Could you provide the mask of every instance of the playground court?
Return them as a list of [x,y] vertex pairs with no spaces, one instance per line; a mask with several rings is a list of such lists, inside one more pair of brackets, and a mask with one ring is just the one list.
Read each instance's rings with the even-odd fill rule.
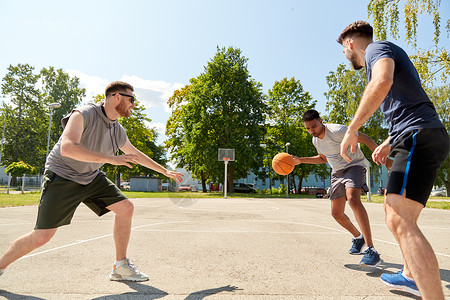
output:
[[[382,262],[378,268],[359,268],[360,256],[348,255],[352,237],[334,221],[330,214],[329,199],[244,199],[240,198],[218,199],[196,198],[194,194],[186,194],[186,199],[134,199],[135,211],[129,254],[141,271],[151,276],[149,281],[137,283],[112,282],[108,277],[114,261],[114,247],[112,235],[113,213],[99,218],[82,204],[77,211],[71,225],[60,228],[53,239],[47,244],[12,264],[0,278],[0,299],[227,299],[419,299],[411,294],[391,289],[380,282],[379,276],[384,272],[398,272],[402,266],[401,252],[394,238],[385,224],[382,204],[364,203],[369,215],[376,249],[381,254]],[[420,226],[435,250],[440,266],[442,282],[446,299],[450,299],[450,210],[425,209],[419,219]],[[4,252],[11,242],[34,227],[37,206],[0,208],[0,252]],[[346,213],[355,222],[351,209],[347,207]]]

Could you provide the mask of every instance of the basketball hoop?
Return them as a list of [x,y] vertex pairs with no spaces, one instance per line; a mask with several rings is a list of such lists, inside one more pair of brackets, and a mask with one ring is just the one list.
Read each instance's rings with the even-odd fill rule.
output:
[[235,161],[235,149],[221,148],[219,148],[218,151],[218,159],[219,161],[223,161],[225,166],[224,183],[224,199],[227,199],[227,169],[229,161]]

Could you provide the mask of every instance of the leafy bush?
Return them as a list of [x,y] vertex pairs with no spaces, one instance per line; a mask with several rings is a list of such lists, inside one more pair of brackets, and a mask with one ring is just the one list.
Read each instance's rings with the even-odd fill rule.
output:
[[11,173],[12,176],[16,176],[19,177],[23,175],[24,174],[37,174],[37,168],[33,167],[22,161],[18,162],[14,162],[7,166],[5,170],[6,173]]

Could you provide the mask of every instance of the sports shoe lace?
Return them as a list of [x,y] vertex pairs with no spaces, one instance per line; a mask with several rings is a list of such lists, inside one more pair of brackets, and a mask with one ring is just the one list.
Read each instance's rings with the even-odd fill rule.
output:
[[139,273],[137,266],[130,260],[132,259],[128,259],[128,265],[134,272]]
[[365,252],[366,254],[370,256],[371,255],[375,254],[375,252],[372,247],[369,247]]

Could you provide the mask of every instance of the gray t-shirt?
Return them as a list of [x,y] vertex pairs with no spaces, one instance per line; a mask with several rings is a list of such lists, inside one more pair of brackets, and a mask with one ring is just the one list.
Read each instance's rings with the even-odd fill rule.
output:
[[[68,115],[64,117],[61,122],[64,129],[72,113],[75,111],[81,112],[84,119],[84,129],[81,137],[80,144],[90,150],[110,155],[114,155],[125,143],[127,139],[127,135],[125,130],[117,120],[113,121],[107,118],[100,104],[90,103],[85,106],[74,110]],[[99,169],[104,163],[93,163],[80,161],[67,157],[61,156],[61,137],[49,154],[44,169],[49,170],[66,179],[68,179],[83,185],[86,185],[93,181],[99,172]]]
[[324,124],[325,128],[325,134],[322,140],[317,137],[313,137],[312,140],[313,144],[316,148],[319,154],[326,156],[328,162],[334,172],[348,168],[352,166],[362,166],[366,168],[369,164],[359,147],[357,147],[356,153],[351,153],[350,146],[346,154],[353,160],[349,163],[340,155],[340,145],[344,137],[345,133],[347,129],[347,126],[338,124]]

